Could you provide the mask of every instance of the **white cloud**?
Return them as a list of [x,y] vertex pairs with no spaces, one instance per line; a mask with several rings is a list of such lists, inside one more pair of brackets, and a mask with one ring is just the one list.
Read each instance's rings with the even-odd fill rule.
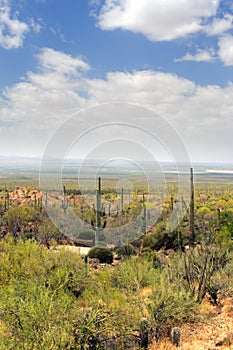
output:
[[105,79],[90,79],[86,82],[88,91],[90,96],[100,103],[111,101],[129,101],[135,103],[150,105],[156,105],[171,104],[180,102],[188,95],[192,94],[196,84],[188,80],[180,78],[173,74],[151,71],[145,71],[136,71],[132,73],[120,72],[112,73],[108,73]]
[[[75,57],[46,48],[38,54],[39,67],[37,72],[29,72],[23,81],[5,89],[5,94],[0,101],[0,119],[3,123],[0,128],[0,147],[13,154],[41,154],[49,138],[57,126],[68,117],[79,110],[99,103],[118,102],[132,103],[148,107],[157,113],[167,118],[177,129],[184,141],[193,161],[231,161],[233,144],[232,134],[233,128],[233,83],[223,88],[214,85],[206,86],[199,86],[193,82],[173,74],[150,70],[129,72],[109,72],[104,79],[90,79],[86,74],[89,68],[88,64],[79,57]],[[85,120],[80,119],[80,125],[86,127]],[[146,121],[146,128],[150,127],[151,122]],[[111,120],[111,113],[108,119]]]
[[85,75],[86,70],[90,68],[81,58],[72,56],[48,48],[41,50],[37,58],[39,62],[38,72],[29,72],[23,81],[5,89],[0,104],[0,120],[4,121],[4,125],[0,127],[0,142],[10,154],[29,154],[40,154],[45,146],[49,137],[58,125],[69,116],[84,106],[86,101],[82,94],[83,80],[82,71]]
[[215,18],[212,23],[207,26],[205,30],[208,35],[218,36],[229,30],[233,28],[233,16],[229,14],[227,14],[223,17],[225,18]]
[[139,1],[131,0],[105,0],[105,4],[102,7],[98,17],[98,23],[102,30],[113,30],[119,28],[143,34],[150,40],[155,41],[168,41],[183,37],[204,30],[208,19],[216,15],[216,14],[220,0],[156,0],[158,1],[150,0]]
[[75,58],[62,52],[49,48],[42,48],[38,57],[41,68],[43,71],[47,71],[60,72],[64,74],[78,75],[81,71],[87,71],[91,68],[90,67],[83,59],[79,57],[75,57]]
[[222,61],[225,66],[233,66],[233,36],[229,34],[227,34],[220,38],[220,39],[218,43],[219,47],[219,49],[218,54]]
[[175,62],[189,61],[200,62],[212,62],[216,60],[215,53],[215,52],[212,48],[204,50],[198,49],[197,48],[197,52],[194,54],[193,55],[189,53],[185,54],[183,57],[175,59]]
[[25,23],[20,21],[17,17],[17,13],[12,16],[11,15],[11,9],[9,5],[9,1],[7,0],[0,0],[0,46],[1,46],[6,49],[11,49],[21,47],[23,44],[24,39],[26,34],[29,30],[29,26]]

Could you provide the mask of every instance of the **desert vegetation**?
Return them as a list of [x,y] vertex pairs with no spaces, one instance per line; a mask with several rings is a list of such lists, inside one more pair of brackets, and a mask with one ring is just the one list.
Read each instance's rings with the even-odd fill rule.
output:
[[[45,209],[49,194],[42,194],[37,188],[26,185],[16,187],[4,185],[0,193],[0,295],[0,339],[1,349],[23,349],[27,350],[62,349],[169,349],[180,347],[184,349],[231,348],[230,319],[232,315],[233,282],[233,192],[231,184],[199,182],[194,184],[192,212],[187,206],[186,214],[175,230],[168,232],[165,228],[172,209],[176,185],[171,183],[165,202],[153,204],[144,188],[139,187],[127,199],[128,205],[123,208],[122,197],[111,188],[111,184],[101,188],[100,183],[96,193],[89,193],[94,202],[91,207],[84,201],[81,193],[69,183],[58,196],[64,215],[71,209],[90,224],[90,230],[82,232],[77,238],[66,237],[50,220]],[[142,216],[140,229],[142,238],[131,240],[122,246],[114,246],[100,243],[106,242],[105,227],[116,227],[120,224],[128,222],[142,211]],[[223,315],[229,322],[225,329],[220,329],[209,339],[195,337],[193,331],[204,329],[211,332],[208,320],[218,323]],[[163,205],[162,213],[155,225],[147,229],[147,222],[152,211]],[[62,249],[62,246],[79,246],[83,244],[91,248],[88,255],[83,256],[72,250]],[[112,203],[111,207],[103,206],[105,199]],[[97,231],[99,246],[94,248]],[[190,348],[190,341],[197,343]]]

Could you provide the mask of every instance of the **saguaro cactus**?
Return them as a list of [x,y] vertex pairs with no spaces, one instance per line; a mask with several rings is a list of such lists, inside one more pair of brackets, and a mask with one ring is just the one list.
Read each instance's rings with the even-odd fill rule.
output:
[[217,230],[220,231],[221,225],[221,213],[220,208],[217,208]]
[[141,238],[141,242],[139,251],[139,255],[141,255],[144,244],[144,235],[146,235],[147,229],[147,208],[146,206],[144,192],[143,194],[143,208],[142,223],[141,230],[142,228],[143,236]]
[[46,190],[45,197],[45,208],[47,208],[48,202],[48,193]]
[[96,207],[95,211],[96,217],[95,223],[94,225],[94,221],[91,221],[92,226],[95,231],[95,246],[98,246],[99,244],[100,233],[106,226],[106,218],[104,221],[102,226],[101,223],[101,179],[99,176],[98,180],[98,184],[96,192]]
[[33,204],[35,211],[37,208],[37,197],[35,192],[34,195],[34,206]]
[[147,218],[147,208],[146,206],[144,192],[143,194],[143,208],[142,223],[142,230],[143,234],[146,234]]
[[190,246],[194,246],[195,241],[195,237],[194,220],[194,190],[193,173],[193,168],[191,168],[190,171],[190,216],[189,233],[189,244]]
[[6,195],[5,193],[4,204],[4,209],[6,212],[9,208],[10,200],[9,192],[8,189],[5,189]]
[[68,207],[68,203],[66,199],[66,189],[64,184],[63,189],[63,198],[61,207],[63,208],[64,212],[65,214]]
[[42,210],[42,197],[38,197],[38,201],[37,199],[38,204],[38,208],[41,212]]
[[172,195],[171,197],[170,208],[171,212],[173,212],[174,206],[174,199]]
[[122,186],[121,191],[121,213],[123,216],[124,212],[124,189]]

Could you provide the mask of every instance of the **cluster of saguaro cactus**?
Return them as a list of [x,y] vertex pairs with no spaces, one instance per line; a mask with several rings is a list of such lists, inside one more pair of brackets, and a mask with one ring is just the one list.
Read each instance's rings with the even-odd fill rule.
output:
[[35,192],[34,197],[33,206],[35,210],[39,209],[41,212],[42,208],[42,197],[38,197],[38,199]]
[[33,205],[35,210],[36,209],[42,210],[42,197],[38,197],[38,199],[35,193],[34,196],[34,205]]

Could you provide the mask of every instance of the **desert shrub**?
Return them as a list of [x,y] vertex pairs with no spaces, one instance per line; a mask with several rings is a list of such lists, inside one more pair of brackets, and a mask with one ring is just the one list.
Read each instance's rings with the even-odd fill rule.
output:
[[115,253],[120,257],[125,258],[123,259],[128,258],[133,255],[137,255],[137,251],[136,250],[132,244],[128,244],[118,247],[115,249]]
[[182,282],[182,281],[177,278],[171,281],[165,271],[158,275],[156,286],[154,284],[153,292],[150,297],[150,301],[147,306],[148,309],[156,325],[162,326],[163,325],[174,325],[178,322],[184,321],[188,319],[193,310],[195,306],[195,300],[190,292],[187,291]]
[[6,334],[0,333],[1,349],[26,349],[24,350],[61,349],[69,348],[74,344],[73,329],[73,322],[83,315],[80,310],[74,308],[76,298],[73,291],[81,286],[85,283],[85,270],[81,262],[81,257],[69,252],[63,251],[59,252],[55,251],[49,251],[39,246],[36,242],[18,240],[16,244],[12,237],[0,242],[0,264],[1,268],[0,281],[0,319],[6,329]]
[[[16,244],[12,237],[0,242],[0,265],[1,269],[0,280],[0,348],[4,350],[23,349],[27,350],[62,349],[106,349],[111,345],[120,350],[133,348],[134,339],[129,339],[137,327],[140,315],[138,307],[134,304],[134,300],[129,298],[120,288],[112,283],[113,270],[107,265],[100,274],[90,270],[87,276],[86,268],[78,255],[64,250],[56,251],[44,249],[35,242],[18,240]],[[82,286],[86,287],[84,293],[80,296],[75,293]]]
[[25,349],[27,350],[32,349],[39,350],[51,348],[56,349],[66,347],[66,343],[70,341],[71,328],[70,324],[70,313],[73,301],[71,296],[64,292],[61,288],[55,292],[48,289],[44,286],[20,281],[18,281],[13,284],[1,290],[0,315],[12,337],[12,348]]
[[43,220],[43,221],[40,227],[39,228],[38,233],[36,236],[36,240],[41,244],[43,244],[47,246],[48,248],[55,243],[60,244],[62,244],[66,239],[65,235],[49,220]]
[[32,207],[25,205],[20,205],[9,209],[2,217],[2,223],[5,227],[5,231],[12,234],[16,238],[26,238],[30,236],[34,236],[38,231],[39,224],[41,223],[41,214]]
[[161,268],[163,264],[163,259],[158,256],[156,252],[149,247],[144,247],[142,250],[142,257],[143,257],[149,261],[152,261],[153,263],[153,267],[156,268]]
[[224,268],[228,260],[228,251],[224,248],[219,246],[214,243],[209,241],[208,244],[204,243],[200,244],[194,248],[191,248],[181,255],[179,260],[176,255],[172,258],[169,269],[170,279],[173,280],[176,278],[183,280],[183,285],[190,294],[194,297],[197,302],[201,302],[205,296],[207,292],[211,292],[213,285],[213,279],[216,273],[217,273]]
[[154,250],[160,250],[161,248],[168,249],[172,249],[176,250],[183,247],[185,244],[185,240],[183,236],[179,230],[177,229],[170,232],[169,233],[166,229],[166,224],[164,223],[159,223],[156,227],[156,232],[154,233],[149,234],[144,237],[144,247],[149,247]]
[[104,263],[111,264],[113,261],[113,254],[111,250],[106,248],[98,247],[94,247],[89,251],[88,256],[90,258],[95,258],[99,259],[100,263]]
[[224,268],[219,270],[216,274],[213,279],[213,284],[224,294],[226,294],[233,295],[233,251],[230,251],[228,258],[228,260]]
[[228,225],[224,225],[216,234],[216,242],[219,246],[224,247],[227,249],[232,249],[233,245],[233,231],[231,232]]
[[111,305],[101,304],[96,303],[96,298],[93,298],[91,307],[83,310],[83,317],[79,319],[75,326],[74,334],[75,338],[75,349],[93,349],[91,350],[116,349],[122,350],[131,349],[135,349],[136,338],[132,336],[133,328],[132,323],[139,324],[139,321],[134,318],[131,310],[125,308],[125,303],[123,306],[119,306],[113,310]]
[[157,272],[154,268],[152,260],[149,260],[142,256],[143,257],[132,257],[124,261],[121,265],[116,267],[113,275],[112,276],[112,282],[115,286],[119,288],[128,290],[130,293],[134,293],[149,285],[154,283]]

